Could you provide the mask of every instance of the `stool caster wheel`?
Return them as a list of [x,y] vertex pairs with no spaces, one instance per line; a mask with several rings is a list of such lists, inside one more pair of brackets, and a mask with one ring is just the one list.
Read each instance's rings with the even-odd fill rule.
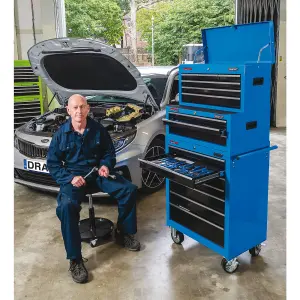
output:
[[262,246],[263,245],[259,244],[254,247],[250,249],[249,248],[249,252],[253,258],[254,257],[255,257],[259,255],[262,248]]
[[184,240],[184,236],[182,232],[181,234],[181,232],[176,230],[175,228],[171,228],[171,235],[172,239],[174,242],[175,243],[181,245]]
[[232,274],[233,273],[238,269],[239,265],[239,263],[236,258],[235,258],[231,260],[227,261],[226,258],[223,258],[221,262],[221,265],[225,272]]
[[90,245],[92,248],[96,247],[98,239],[97,239],[90,241]]

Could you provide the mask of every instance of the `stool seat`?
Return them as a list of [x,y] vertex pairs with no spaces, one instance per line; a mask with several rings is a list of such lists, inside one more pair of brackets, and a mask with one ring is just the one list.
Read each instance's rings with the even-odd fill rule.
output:
[[92,191],[89,191],[86,195],[89,199],[89,218],[85,219],[79,221],[79,228],[82,241],[90,243],[91,247],[94,247],[105,242],[109,241],[112,237],[112,233],[114,229],[114,225],[112,221],[108,219],[99,217],[95,217],[93,202]]

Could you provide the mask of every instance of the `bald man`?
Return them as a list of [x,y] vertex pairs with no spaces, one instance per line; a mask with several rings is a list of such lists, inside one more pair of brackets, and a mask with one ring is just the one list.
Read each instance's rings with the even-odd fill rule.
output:
[[[88,117],[89,109],[90,109],[85,97],[75,94],[69,98],[67,111],[70,116],[69,120],[60,127],[53,137],[50,145],[47,157],[47,166],[49,171],[52,176],[60,186],[60,191],[57,199],[58,205],[56,211],[57,216],[61,222],[61,229],[67,256],[70,261],[70,271],[75,282],[80,283],[88,282],[88,273],[84,265],[81,250],[81,240],[78,223],[80,219],[81,201],[85,196],[87,189],[98,190],[107,193],[118,201],[118,209],[119,215],[115,234],[117,242],[129,250],[136,251],[140,250],[140,243],[132,236],[137,232],[136,215],[136,195],[137,187],[116,173],[114,179],[108,176],[113,172],[116,161],[116,157],[114,147],[110,136],[105,128],[99,123]],[[84,176],[90,172],[94,167],[98,167],[98,172],[94,172],[85,179]]]

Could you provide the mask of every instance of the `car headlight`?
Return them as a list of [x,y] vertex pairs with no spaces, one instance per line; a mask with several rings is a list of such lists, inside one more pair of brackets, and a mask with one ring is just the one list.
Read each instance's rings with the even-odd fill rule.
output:
[[14,147],[17,149],[19,149],[19,145],[17,136],[15,134],[14,139]]
[[136,135],[136,131],[130,133],[125,135],[118,138],[113,139],[113,144],[116,152],[120,151],[121,150],[131,143],[134,139]]

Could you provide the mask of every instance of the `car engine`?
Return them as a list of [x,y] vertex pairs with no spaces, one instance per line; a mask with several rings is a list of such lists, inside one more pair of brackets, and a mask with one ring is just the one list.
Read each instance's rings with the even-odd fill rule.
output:
[[[146,119],[151,116],[151,111],[147,111],[147,107],[145,108],[138,106],[134,104],[129,103],[127,104],[119,104],[117,105],[113,104],[91,105],[90,110],[88,116],[95,120],[99,122],[111,133],[122,133],[126,131],[134,128],[136,124],[142,120]],[[69,116],[66,108],[57,108],[50,112],[46,113],[43,115],[30,121],[26,129],[28,131],[39,133],[49,133],[54,134],[59,128],[59,127],[69,119]]]

